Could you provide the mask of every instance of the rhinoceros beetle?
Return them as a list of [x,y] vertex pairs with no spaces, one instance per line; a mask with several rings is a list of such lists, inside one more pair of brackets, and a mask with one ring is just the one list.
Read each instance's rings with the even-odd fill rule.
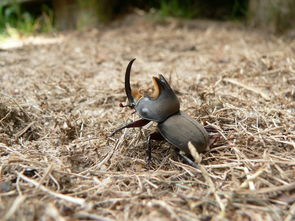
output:
[[136,90],[131,90],[130,81],[130,74],[132,65],[135,59],[132,59],[128,64],[125,75],[125,90],[129,104],[120,106],[133,108],[140,115],[141,119],[135,121],[122,126],[112,132],[111,136],[124,128],[141,127],[147,124],[151,121],[158,122],[157,127],[158,131],[149,135],[148,140],[148,148],[147,150],[149,162],[151,159],[151,140],[162,140],[164,139],[174,146],[188,154],[190,154],[188,147],[189,140],[196,148],[198,152],[202,152],[206,151],[209,143],[209,137],[207,132],[204,127],[185,113],[180,110],[180,103],[174,91],[173,91],[163,75],[159,75],[159,77],[153,77],[154,91],[151,96],[143,96]]

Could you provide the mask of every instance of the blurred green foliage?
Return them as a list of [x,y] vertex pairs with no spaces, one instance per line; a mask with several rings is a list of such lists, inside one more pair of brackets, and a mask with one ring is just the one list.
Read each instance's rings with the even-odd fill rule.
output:
[[17,1],[14,1],[10,4],[3,4],[5,3],[0,4],[0,34],[3,36],[11,36],[27,34],[37,32],[49,32],[54,30],[53,22],[53,11],[47,6],[43,4],[41,12],[42,11],[41,15],[37,16],[34,15],[28,11],[23,9],[20,3],[17,3]]
[[[245,18],[247,11],[249,0],[212,0],[208,1],[202,0],[128,0],[124,1],[116,0],[58,0],[61,5],[68,6],[66,12],[60,16],[54,15],[53,10],[53,5],[48,5],[49,0],[45,6],[43,1],[32,1],[20,4],[15,0],[0,0],[0,34],[11,35],[16,33],[20,35],[38,32],[49,32],[54,30],[54,18],[56,23],[60,22],[72,24],[66,21],[72,19],[75,24],[74,28],[80,29],[84,27],[92,27],[98,24],[107,22],[115,18],[120,18],[120,15],[128,13],[134,8],[138,8],[147,11],[153,9],[155,17],[162,19],[166,17],[175,17],[188,19],[199,18],[206,18],[224,20]],[[34,5],[39,4],[43,4],[41,8],[39,7],[37,11],[31,7],[25,6],[29,4]],[[4,3],[10,1],[9,5]],[[67,25],[65,25],[64,29],[67,29]]]
[[195,3],[195,1],[189,0],[161,0],[160,3],[159,11],[161,15],[162,16],[166,17],[169,16],[174,17],[178,17],[190,19],[196,17],[199,13],[199,12],[198,8],[194,5]]
[[128,3],[145,10],[150,10],[148,9],[153,8],[163,17],[176,17],[189,19],[196,18],[206,18],[222,20],[235,20],[244,19],[246,16],[248,8],[249,0],[212,0],[208,1],[202,0],[134,0]]

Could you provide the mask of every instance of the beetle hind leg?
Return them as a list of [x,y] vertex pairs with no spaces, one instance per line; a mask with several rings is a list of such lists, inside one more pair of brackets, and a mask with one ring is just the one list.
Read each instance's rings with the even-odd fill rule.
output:
[[178,152],[179,156],[188,164],[193,167],[199,169],[199,167],[197,163],[196,163],[191,159],[183,154]]
[[206,125],[205,127],[204,125],[205,130],[209,133],[209,138],[207,148],[209,151],[211,147],[212,148],[214,143],[221,137],[221,135],[218,130],[214,127],[210,125]]

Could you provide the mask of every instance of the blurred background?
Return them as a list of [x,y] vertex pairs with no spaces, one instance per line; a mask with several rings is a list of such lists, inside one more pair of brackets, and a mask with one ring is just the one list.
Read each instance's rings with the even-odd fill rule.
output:
[[201,0],[128,0],[124,1],[116,0],[0,0],[0,31],[1,35],[0,40],[9,37],[19,37],[27,34],[59,31],[64,30],[77,30],[108,25],[114,21],[118,21],[128,14],[136,12],[149,15],[151,19],[155,19],[161,21],[168,17],[175,17],[183,19],[194,19],[198,18],[220,20],[228,20],[241,22],[248,26],[264,29],[273,33],[281,34],[292,31],[295,26],[295,0],[213,0],[209,1]]

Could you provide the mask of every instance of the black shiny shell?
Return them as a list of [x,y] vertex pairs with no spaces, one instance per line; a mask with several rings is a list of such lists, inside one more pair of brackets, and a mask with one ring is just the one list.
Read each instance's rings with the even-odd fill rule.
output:
[[157,98],[145,97],[141,98],[136,104],[135,108],[138,113],[142,118],[153,121],[157,122],[161,122],[165,120],[170,116],[178,112],[179,112],[180,107],[180,103],[177,97],[174,92],[171,88],[168,83],[162,75],[160,75],[160,78],[156,80],[158,84],[160,89],[160,93],[158,97]]
[[179,149],[189,154],[190,154],[188,147],[189,140],[196,148],[198,152],[203,152],[207,150],[208,140],[208,134],[204,127],[189,116],[183,112],[179,112],[179,113],[171,116],[163,122],[159,123],[157,127],[158,127],[159,131],[164,138],[170,143]]

